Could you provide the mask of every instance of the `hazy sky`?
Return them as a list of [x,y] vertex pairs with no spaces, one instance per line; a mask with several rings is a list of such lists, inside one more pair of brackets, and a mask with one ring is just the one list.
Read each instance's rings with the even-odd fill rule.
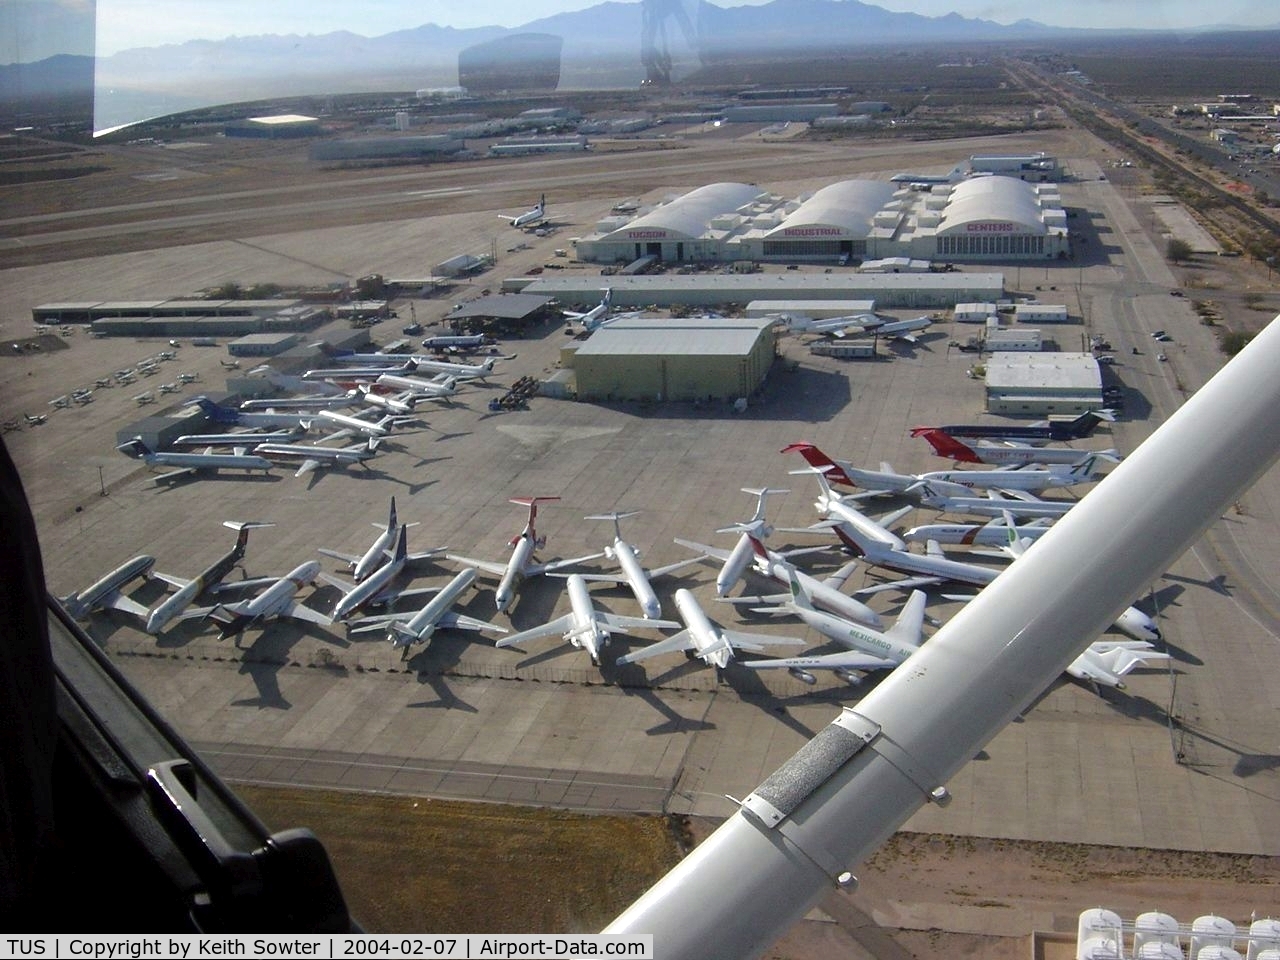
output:
[[[319,33],[345,29],[370,37],[431,22],[462,28],[486,25],[518,26],[551,14],[593,6],[594,0],[378,0],[98,0],[97,51],[106,56],[123,49],[181,42],[196,38],[218,39],[233,35]],[[1222,24],[1258,27],[1280,25],[1280,7],[1272,0],[1078,0],[1055,2],[1024,0],[878,0],[881,7],[939,17],[949,12],[1007,23],[1026,18],[1063,26],[1178,28]],[[86,25],[94,5],[93,0],[0,0],[0,62],[30,61],[61,52],[89,53],[85,48]],[[716,6],[729,7],[766,0],[716,0]]]

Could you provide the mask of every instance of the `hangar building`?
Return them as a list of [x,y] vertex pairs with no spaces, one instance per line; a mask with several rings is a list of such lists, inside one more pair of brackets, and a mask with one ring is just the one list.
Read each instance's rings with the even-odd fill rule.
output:
[[913,184],[866,180],[837,181],[809,195],[789,199],[765,192],[752,184],[725,182],[706,185],[632,217],[613,215],[599,221],[592,232],[574,241],[577,258],[591,262],[626,263],[648,256],[670,263],[729,263],[740,261],[841,263],[870,258],[983,261],[1038,260],[1067,256],[1069,249],[1066,219],[1056,184],[1032,184],[1009,176],[977,176],[957,183]]
[[776,340],[772,320],[709,318],[687,319],[621,319],[595,331],[572,357],[579,400],[646,400],[655,401],[734,400],[751,396],[762,384],[774,361]]
[[986,407],[989,412],[1010,415],[1044,416],[1051,414],[1077,414],[1102,407],[1102,385],[1101,370],[1095,357],[1089,353],[1029,353],[995,352],[986,362]]

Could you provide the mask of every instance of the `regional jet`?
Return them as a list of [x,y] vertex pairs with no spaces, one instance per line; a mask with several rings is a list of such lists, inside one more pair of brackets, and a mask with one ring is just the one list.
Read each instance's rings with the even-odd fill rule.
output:
[[351,633],[387,629],[387,638],[395,648],[400,648],[404,657],[413,643],[429,641],[437,628],[507,633],[505,627],[454,612],[451,608],[459,597],[475,581],[476,569],[469,567],[460,572],[419,611],[388,614],[363,618],[351,624]]
[[529,507],[528,520],[523,530],[508,542],[513,551],[506,564],[474,559],[462,555],[446,554],[449,559],[475,567],[487,573],[501,578],[495,594],[495,604],[498,612],[505,612],[513,602],[518,584],[526,578],[597,558],[604,554],[599,552],[571,559],[564,559],[546,562],[535,562],[534,557],[535,551],[545,545],[545,539],[537,536],[535,526],[538,503],[558,501],[558,496],[546,497],[523,497],[511,498],[510,502]]
[[425,338],[421,342],[421,346],[426,349],[441,352],[474,351],[493,341],[486,334],[474,334],[472,335],[442,335]]
[[523,228],[531,225],[535,226],[545,220],[545,194],[543,194],[536,205],[531,209],[519,215],[511,216],[499,214],[500,219],[507,220],[515,228]]
[[714,623],[704,613],[693,594],[682,587],[674,595],[675,604],[685,625],[684,629],[670,637],[617,659],[616,663],[620,666],[668,653],[688,651],[709,665],[724,669],[733,658],[735,648],[760,653],[768,645],[788,645],[803,646],[804,642],[801,638],[752,633],[729,629]]
[[569,574],[567,584],[571,612],[544,624],[500,639],[496,642],[495,647],[507,647],[555,633],[562,633],[564,641],[587,651],[593,664],[599,665],[602,648],[608,644],[612,632],[628,634],[635,629],[680,628],[679,622],[657,619],[620,616],[595,609],[583,577],[578,574]]

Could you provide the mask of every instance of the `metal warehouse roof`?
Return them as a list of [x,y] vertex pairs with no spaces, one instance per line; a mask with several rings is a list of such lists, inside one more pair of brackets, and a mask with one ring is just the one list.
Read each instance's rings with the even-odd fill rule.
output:
[[597,329],[577,351],[578,357],[627,355],[638,356],[745,356],[751,352],[763,331],[772,328],[774,321],[769,319],[719,318],[686,318],[680,319],[636,318],[616,321]]
[[1023,391],[1041,389],[1064,390],[1101,390],[1101,370],[1094,355],[1087,353],[1024,353],[994,352],[986,363],[986,386],[989,391]]
[[1013,177],[991,176],[971,178],[955,185],[937,228],[939,234],[962,230],[970,223],[993,221],[1005,221],[1019,224],[1031,231],[1046,233],[1042,211],[1033,186]]
[[741,183],[721,182],[700,187],[629,222],[617,232],[629,234],[638,230],[654,230],[696,238],[706,233],[710,221],[715,217],[735,212],[766,192],[755,186]]
[[492,318],[516,320],[522,319],[544,307],[550,302],[550,297],[523,293],[519,294],[503,294],[487,296],[465,303],[447,315],[446,319]]

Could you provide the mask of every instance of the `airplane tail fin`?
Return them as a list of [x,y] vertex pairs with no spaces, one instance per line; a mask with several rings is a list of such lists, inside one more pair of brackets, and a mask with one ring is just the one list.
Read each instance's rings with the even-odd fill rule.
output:
[[407,557],[407,534],[408,524],[400,525],[395,555],[392,562],[403,562]]
[[125,443],[117,445],[116,449],[121,452],[139,459],[146,457],[152,452],[140,437],[135,437]]
[[390,531],[397,529],[398,526],[396,504],[394,495],[390,500],[390,504],[387,530]]
[[272,523],[256,522],[224,521],[222,525],[239,532],[234,548],[237,555],[243,556],[247,545],[249,530],[258,527],[269,527],[275,525]]
[[786,567],[788,577],[791,602],[797,609],[812,610],[813,606],[809,595],[800,581],[796,569],[789,563]]
[[886,632],[886,636],[906,646],[919,647],[922,642],[922,632],[927,596],[924,591],[914,589],[893,626]]
[[943,431],[931,428],[917,432],[913,430],[911,435],[924,437],[938,456],[962,462],[979,463],[980,459],[970,447],[962,443]]
[[812,467],[823,472],[826,478],[832,481],[850,486],[857,486],[844,469],[837,464],[827,455],[812,443],[802,441],[790,444],[782,449],[781,453],[794,452],[799,452],[808,464]]

